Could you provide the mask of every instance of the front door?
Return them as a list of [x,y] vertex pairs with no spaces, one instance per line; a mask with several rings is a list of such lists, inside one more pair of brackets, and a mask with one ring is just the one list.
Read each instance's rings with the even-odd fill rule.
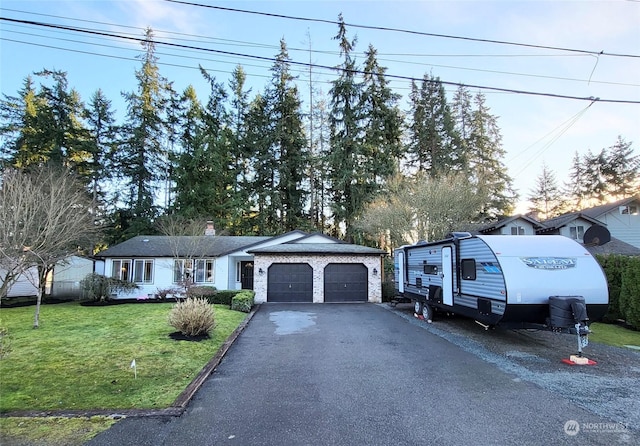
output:
[[240,261],[241,285],[241,289],[247,289],[252,290],[254,285],[254,265],[253,261]]
[[442,278],[442,290],[443,304],[451,306],[453,305],[453,274],[452,253],[452,249],[449,245],[442,248],[442,270],[441,274]]

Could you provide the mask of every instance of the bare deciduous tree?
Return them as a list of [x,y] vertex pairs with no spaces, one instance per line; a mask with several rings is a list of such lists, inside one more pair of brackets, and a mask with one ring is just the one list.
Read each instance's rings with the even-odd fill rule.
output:
[[34,328],[39,327],[39,313],[46,276],[53,269],[54,265],[72,255],[92,247],[98,231],[90,211],[92,202],[86,191],[69,170],[46,166],[44,167],[30,167],[25,170],[7,168],[2,173],[2,183],[0,187],[0,269],[2,274],[0,288],[0,298],[6,295],[9,289],[21,275],[36,267],[38,274],[24,274],[38,289],[36,310],[34,320]]
[[435,178],[419,173],[414,178],[397,179],[390,183],[392,186],[386,194],[368,206],[359,224],[360,228],[371,234],[386,240],[394,247],[407,243],[414,243],[420,240],[436,240],[444,238],[448,232],[467,229],[476,219],[486,199],[483,193],[470,184],[464,175],[458,173],[445,175]]

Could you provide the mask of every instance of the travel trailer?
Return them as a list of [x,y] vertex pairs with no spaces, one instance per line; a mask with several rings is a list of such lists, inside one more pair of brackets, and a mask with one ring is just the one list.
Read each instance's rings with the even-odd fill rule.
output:
[[394,250],[395,280],[396,295],[413,302],[416,313],[431,321],[434,310],[463,315],[474,319],[487,328],[498,324],[524,328],[542,325],[552,329],[588,333],[588,323],[601,318],[607,312],[608,300],[607,280],[601,267],[584,246],[564,236],[554,235],[537,236],[503,235],[472,235],[468,233],[453,233],[445,240],[400,247]]

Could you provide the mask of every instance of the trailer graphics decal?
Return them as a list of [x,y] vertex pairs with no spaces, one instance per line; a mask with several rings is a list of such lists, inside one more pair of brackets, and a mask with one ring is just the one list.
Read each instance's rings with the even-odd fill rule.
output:
[[481,266],[483,267],[484,271],[490,274],[501,274],[502,272],[499,266],[499,265],[496,264],[492,262],[481,262]]
[[575,267],[577,262],[577,258],[559,257],[521,257],[520,260],[528,266],[536,269],[551,270],[563,270]]

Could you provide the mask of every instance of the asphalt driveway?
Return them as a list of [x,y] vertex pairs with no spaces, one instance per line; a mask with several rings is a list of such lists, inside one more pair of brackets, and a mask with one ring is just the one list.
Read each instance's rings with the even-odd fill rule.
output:
[[441,445],[640,444],[636,429],[618,429],[614,422],[575,405],[565,398],[507,372],[425,329],[424,322],[404,318],[380,305],[368,304],[264,304],[228,352],[222,362],[197,393],[182,417],[127,418],[93,439],[88,445],[194,445]]

